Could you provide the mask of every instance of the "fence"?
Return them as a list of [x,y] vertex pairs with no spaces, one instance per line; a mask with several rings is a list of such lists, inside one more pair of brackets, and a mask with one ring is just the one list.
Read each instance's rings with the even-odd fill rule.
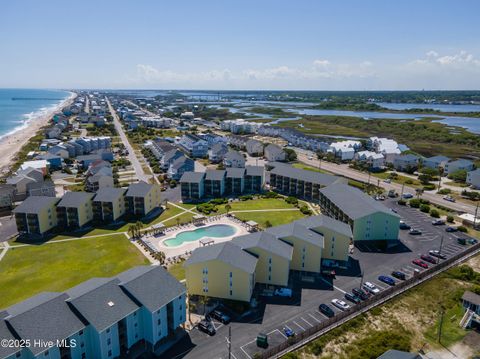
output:
[[271,358],[278,358],[287,353],[303,346],[314,339],[378,305],[379,305],[415,286],[431,278],[435,275],[469,258],[480,251],[480,243],[477,243],[464,251],[404,281],[377,294],[345,311],[338,314],[333,317],[321,322],[274,347],[268,349],[261,353],[260,358],[264,359]]

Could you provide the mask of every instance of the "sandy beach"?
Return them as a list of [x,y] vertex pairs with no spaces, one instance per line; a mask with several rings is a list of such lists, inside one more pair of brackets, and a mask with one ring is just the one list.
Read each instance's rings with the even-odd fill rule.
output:
[[3,174],[7,172],[11,163],[15,157],[15,155],[21,148],[24,145],[34,136],[35,136],[39,129],[47,125],[51,119],[53,115],[72,103],[78,94],[72,93],[71,96],[54,108],[37,117],[31,119],[28,123],[27,127],[19,130],[0,139],[0,174]]

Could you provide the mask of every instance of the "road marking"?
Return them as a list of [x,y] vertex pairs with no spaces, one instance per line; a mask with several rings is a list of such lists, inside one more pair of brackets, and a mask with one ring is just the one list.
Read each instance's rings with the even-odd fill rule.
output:
[[305,322],[311,327],[313,327],[313,325],[304,318],[302,317],[299,318],[301,319]]
[[328,317],[324,314],[317,310],[315,312],[319,314],[327,319],[329,319],[329,317]]
[[309,316],[319,323],[322,322],[316,318],[316,317],[309,313],[307,313]]
[[288,339],[288,337],[278,329],[275,329],[275,330],[270,333],[270,334],[276,331],[277,331],[286,339]]
[[325,283],[329,285],[332,285],[334,289],[335,289],[343,293],[344,294],[347,292],[339,288],[334,285],[332,284],[334,283],[330,283],[321,277],[319,278]]
[[243,348],[246,346],[256,342],[256,340],[252,340],[254,341],[251,341],[247,343],[242,346],[240,346],[240,348],[249,359],[253,359],[252,358]]
[[294,321],[292,321],[293,323],[299,327],[304,331],[305,331],[305,328],[304,328],[300,325]]

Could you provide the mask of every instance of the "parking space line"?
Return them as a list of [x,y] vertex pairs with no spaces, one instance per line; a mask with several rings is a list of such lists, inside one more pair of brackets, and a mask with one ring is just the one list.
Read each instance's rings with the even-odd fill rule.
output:
[[253,343],[257,341],[256,340],[252,340],[254,341],[251,341],[247,343],[242,346],[240,346],[240,348],[249,359],[252,359],[252,357],[242,348]]
[[304,331],[305,331],[305,328],[304,328],[300,325],[294,321],[292,321],[292,322]]
[[385,287],[382,286],[377,284],[377,282],[372,281],[373,284],[382,290],[385,290]]
[[314,311],[327,319],[329,319],[326,315],[317,310]]
[[307,313],[309,316],[319,323],[322,322],[316,318],[316,317],[309,313]]
[[304,318],[302,317],[299,318],[301,319],[305,322],[311,327],[313,327],[313,325]]
[[273,332],[277,331],[286,339],[288,339],[288,337],[278,329],[277,329],[273,330],[273,331],[268,334],[270,334],[275,333]]
[[321,277],[319,278],[325,283],[329,285],[332,284],[333,288],[343,293],[344,295],[346,292],[340,288],[337,287],[331,283],[330,283]]

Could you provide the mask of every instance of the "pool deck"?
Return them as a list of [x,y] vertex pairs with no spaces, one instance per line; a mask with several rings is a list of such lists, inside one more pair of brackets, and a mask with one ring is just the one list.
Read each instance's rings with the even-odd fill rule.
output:
[[148,242],[159,251],[165,252],[166,258],[171,258],[177,256],[184,255],[201,246],[200,239],[189,242],[185,242],[178,246],[168,246],[163,243],[166,240],[173,238],[178,234],[187,231],[191,231],[200,228],[205,228],[209,226],[222,224],[229,225],[235,228],[236,230],[235,234],[226,237],[216,238],[211,238],[214,243],[219,243],[229,241],[235,237],[249,233],[245,225],[240,220],[225,216],[220,216],[216,217],[208,218],[204,223],[196,225],[192,224],[182,225],[178,227],[173,227],[169,229],[163,235],[149,235],[143,239]]

